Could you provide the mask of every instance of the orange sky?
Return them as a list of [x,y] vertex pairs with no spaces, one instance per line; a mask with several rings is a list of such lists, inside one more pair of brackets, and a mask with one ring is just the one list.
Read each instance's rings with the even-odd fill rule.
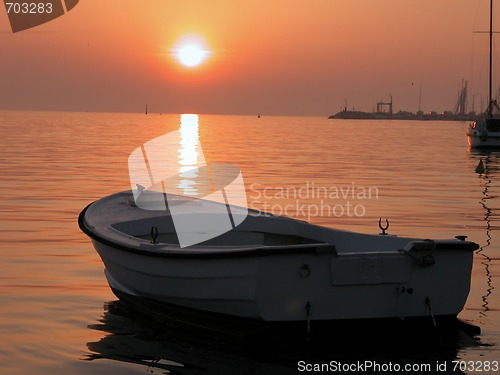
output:
[[[58,19],[29,30],[12,34],[4,8],[0,8],[0,109],[27,109],[141,112],[147,103],[151,112],[241,114],[328,115],[338,111],[348,99],[348,107],[371,111],[377,101],[393,96],[395,110],[417,111],[420,85],[422,89],[422,110],[453,110],[463,78],[469,80],[470,100],[475,92],[475,108],[479,110],[481,98],[486,102],[487,88],[487,35],[472,32],[487,29],[489,2],[485,0],[277,0],[232,1],[104,0],[82,0],[73,10]],[[193,69],[184,68],[169,54],[177,40],[185,34],[196,34],[204,38],[212,54],[204,65]],[[496,13],[500,15],[500,1]]]

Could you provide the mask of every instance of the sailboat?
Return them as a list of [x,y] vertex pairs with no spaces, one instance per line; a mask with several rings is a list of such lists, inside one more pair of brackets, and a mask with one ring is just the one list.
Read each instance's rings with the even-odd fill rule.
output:
[[467,139],[471,148],[500,148],[500,109],[497,100],[493,99],[492,90],[492,75],[493,55],[492,51],[493,41],[493,0],[490,0],[490,29],[489,33],[490,37],[490,58],[489,79],[488,108],[487,108],[483,118],[480,119],[471,123],[467,132]]

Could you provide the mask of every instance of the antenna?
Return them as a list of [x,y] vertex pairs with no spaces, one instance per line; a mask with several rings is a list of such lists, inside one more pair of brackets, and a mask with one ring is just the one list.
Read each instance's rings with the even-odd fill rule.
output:
[[493,0],[490,0],[490,16],[489,31],[476,31],[475,33],[489,33],[489,93],[488,98],[487,115],[490,119],[492,116],[494,107],[498,107],[496,100],[493,99],[492,94],[492,68],[493,54],[492,52],[493,34],[497,32],[493,32]]
[[421,108],[422,92],[422,87],[420,83],[419,85],[419,97],[418,112],[421,112]]
[[493,0],[490,0],[490,17],[489,38],[489,96],[488,115],[491,119],[492,115],[493,106],[492,91],[492,45],[493,33],[492,29],[493,25]]

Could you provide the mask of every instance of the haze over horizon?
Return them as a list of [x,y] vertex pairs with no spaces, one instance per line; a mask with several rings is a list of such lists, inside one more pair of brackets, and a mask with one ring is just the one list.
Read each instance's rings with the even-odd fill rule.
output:
[[[474,96],[474,110],[485,109],[487,97],[488,36],[474,31],[487,31],[489,19],[489,0],[463,0],[420,1],[400,0],[323,0],[290,2],[285,0],[244,2],[216,0],[211,2],[151,0],[143,3],[132,0],[86,0],[60,18],[26,31],[12,33],[4,6],[0,8],[0,42],[2,53],[0,61],[0,109],[133,112],[143,112],[146,104],[153,113],[183,113],[305,115],[327,116],[342,109],[346,99],[348,109],[372,111],[379,100],[388,101],[391,93],[395,110],[418,111],[421,90],[421,108],[424,112],[454,110],[463,79],[469,82],[469,111]],[[185,37],[201,39],[206,56],[195,66],[184,66],[175,55]],[[494,18],[494,30],[500,31],[500,21]],[[496,59],[494,65],[498,71],[500,59]],[[494,12],[500,16],[500,3]],[[498,78],[493,87],[497,92]]]

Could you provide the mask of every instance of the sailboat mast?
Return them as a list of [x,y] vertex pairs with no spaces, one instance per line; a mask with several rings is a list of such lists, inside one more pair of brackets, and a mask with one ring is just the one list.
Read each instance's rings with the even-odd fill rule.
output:
[[490,17],[489,40],[489,94],[488,115],[491,119],[492,115],[493,108],[492,85],[492,50],[493,28],[493,0],[490,0]]

